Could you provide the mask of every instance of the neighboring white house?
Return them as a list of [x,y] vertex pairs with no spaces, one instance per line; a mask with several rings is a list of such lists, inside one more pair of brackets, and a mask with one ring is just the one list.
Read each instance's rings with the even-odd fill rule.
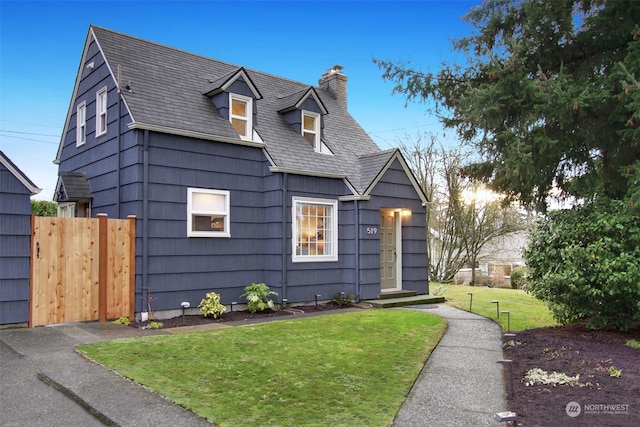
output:
[[[476,269],[476,273],[495,278],[502,277],[506,285],[510,284],[510,275],[513,268],[525,265],[522,254],[528,242],[527,231],[519,231],[493,239],[483,247],[478,258],[478,265]],[[456,274],[455,279],[456,283],[469,283],[471,278],[471,268],[463,268]]]

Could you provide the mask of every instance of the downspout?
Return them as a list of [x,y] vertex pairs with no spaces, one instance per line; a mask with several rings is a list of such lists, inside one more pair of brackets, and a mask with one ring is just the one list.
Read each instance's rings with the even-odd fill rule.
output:
[[142,219],[143,223],[142,240],[142,287],[141,291],[142,295],[142,311],[146,311],[148,308],[148,253],[148,236],[149,232],[148,209],[148,189],[149,167],[148,149],[149,147],[149,131],[145,129],[143,136],[143,206]]
[[356,302],[360,302],[360,238],[360,220],[359,201],[354,199],[355,219],[355,237],[356,241],[355,250],[355,275],[356,297]]
[[282,227],[282,283],[281,281],[282,292],[281,299],[287,299],[287,206],[288,194],[287,187],[288,175],[286,172],[282,174]]
[[[116,122],[117,128],[116,140],[117,148],[116,184],[117,192],[117,199],[116,204],[117,218],[122,218],[121,207],[121,134],[120,122],[121,120],[121,92],[119,82],[116,82],[117,86],[117,118]],[[119,75],[120,73],[120,66],[118,66]]]

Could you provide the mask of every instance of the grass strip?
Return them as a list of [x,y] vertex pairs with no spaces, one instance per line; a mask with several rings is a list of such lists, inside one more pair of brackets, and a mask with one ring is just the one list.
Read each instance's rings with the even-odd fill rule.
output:
[[[448,303],[458,308],[469,311],[471,298],[467,293],[472,293],[473,297],[471,312],[498,321],[506,333],[509,319],[510,330],[515,332],[523,330],[549,326],[554,326],[558,324],[552,317],[548,308],[545,303],[528,294],[522,290],[517,290],[506,288],[492,288],[476,286],[458,285],[441,285],[448,289],[444,294]],[[509,317],[505,314],[496,315],[498,306],[500,311],[509,311]],[[492,302],[498,300],[498,304]],[[434,283],[429,286],[434,287]]]
[[368,310],[360,312],[337,314],[198,332],[102,342],[78,347],[79,351],[88,357],[153,390],[221,426],[389,426],[401,406],[425,362],[447,327],[445,321],[438,316],[409,310]]

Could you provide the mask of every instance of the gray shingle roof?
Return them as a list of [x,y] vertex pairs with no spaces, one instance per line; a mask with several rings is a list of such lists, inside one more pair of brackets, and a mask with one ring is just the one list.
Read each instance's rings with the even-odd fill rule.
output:
[[58,196],[58,201],[76,201],[89,200],[93,198],[93,197],[85,172],[59,172],[59,182],[62,186],[64,193]]
[[22,171],[0,150],[0,164],[12,174],[32,195],[38,194],[41,190]]
[[[123,96],[135,123],[172,128],[178,130],[240,140],[230,123],[220,115],[208,97],[202,94],[214,83],[237,70],[238,66],[140,39],[92,25],[91,30],[112,70],[121,67],[121,85],[130,84],[132,92],[123,91]],[[315,90],[328,113],[324,118],[323,142],[328,146],[334,155],[316,153],[303,137],[292,128],[278,111],[283,108],[283,98],[291,99],[292,94],[304,93],[310,85],[250,69],[244,69],[264,98],[256,101],[258,119],[255,128],[265,144],[265,149],[277,168],[316,174],[325,174],[345,176],[361,195],[380,170],[381,159],[362,157],[380,153],[380,149],[329,91],[315,86]]]

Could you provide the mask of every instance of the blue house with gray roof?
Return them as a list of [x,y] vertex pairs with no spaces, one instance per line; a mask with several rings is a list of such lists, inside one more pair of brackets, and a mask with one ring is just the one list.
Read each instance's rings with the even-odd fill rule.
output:
[[264,282],[290,304],[310,302],[318,295],[327,300],[341,292],[357,294],[360,299],[372,299],[383,293],[405,290],[428,294],[428,258],[426,240],[426,198],[398,149],[381,151],[347,111],[347,78],[338,65],[326,72],[314,86],[216,60],[91,25],[88,32],[56,161],[60,169],[55,197],[63,216],[92,216],[103,212],[112,218],[137,217],[136,273],[136,312],[150,299],[153,310],[173,310],[186,300],[195,307],[208,291],[220,293],[223,303],[238,302],[246,284]]
[[31,241],[31,218],[32,214],[31,197],[42,191],[0,150],[0,325],[7,324],[25,323],[29,321]]

